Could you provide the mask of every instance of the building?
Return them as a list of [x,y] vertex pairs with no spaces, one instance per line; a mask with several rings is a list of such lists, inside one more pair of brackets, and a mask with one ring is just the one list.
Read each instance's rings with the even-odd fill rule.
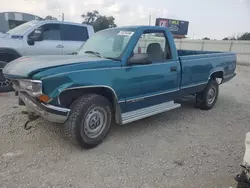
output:
[[42,19],[38,16],[32,15],[32,14],[17,12],[1,12],[0,15],[0,32],[4,33],[13,28],[19,25],[29,21],[37,19]]

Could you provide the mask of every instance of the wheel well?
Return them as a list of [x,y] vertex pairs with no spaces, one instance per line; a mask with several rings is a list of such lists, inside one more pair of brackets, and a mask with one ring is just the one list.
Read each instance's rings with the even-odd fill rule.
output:
[[117,101],[116,102],[116,97],[112,90],[108,88],[104,87],[99,87],[97,88],[87,88],[77,89],[67,90],[61,93],[59,96],[60,105],[63,107],[68,108],[70,108],[71,105],[76,99],[85,94],[92,93],[94,93],[102,96],[108,99],[111,103],[114,110],[116,109],[116,105]]
[[58,100],[59,101],[61,106],[66,108],[70,108],[71,104],[82,95],[92,93],[100,95],[108,99],[112,105],[112,109],[114,116],[115,119],[117,123],[121,123],[121,113],[120,108],[118,103],[116,94],[110,88],[102,87],[99,87],[95,88],[88,88],[76,89],[68,90],[64,91],[59,95]]
[[1,56],[0,60],[5,62],[9,62],[15,59],[15,57],[13,55],[9,54],[0,54],[0,58]]
[[210,77],[210,79],[216,80],[217,83],[220,84],[222,83],[224,78],[223,71],[219,71],[212,73]]
[[211,74],[210,78],[216,79],[214,78],[219,78],[223,79],[223,71],[217,71],[219,72],[215,72]]
[[15,51],[16,50],[8,49],[0,49],[0,61],[2,61],[7,62],[7,63],[16,59],[22,56]]

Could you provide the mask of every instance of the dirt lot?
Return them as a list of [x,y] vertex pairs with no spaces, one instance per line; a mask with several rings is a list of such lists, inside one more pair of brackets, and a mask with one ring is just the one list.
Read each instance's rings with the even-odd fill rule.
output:
[[11,94],[0,96],[0,181],[1,187],[18,187],[22,188],[35,187],[82,187],[86,188],[99,187],[113,187],[118,188],[125,187],[132,188],[171,187],[176,188],[197,187],[210,187],[227,188],[236,186],[233,176],[240,170],[239,166],[243,157],[245,133],[250,130],[250,67],[238,66],[237,77],[221,87],[219,99],[215,108],[209,111],[203,111],[193,108],[193,100],[182,101],[182,107],[178,109],[123,126],[114,125],[105,141],[96,148],[89,150],[82,150],[64,139],[62,126],[48,123],[41,119],[32,122],[33,129],[26,131],[22,128],[27,117],[20,112],[25,108],[16,106],[17,99]]

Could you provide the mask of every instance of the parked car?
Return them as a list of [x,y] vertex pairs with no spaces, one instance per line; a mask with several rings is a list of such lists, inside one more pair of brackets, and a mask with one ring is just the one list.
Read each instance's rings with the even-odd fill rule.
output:
[[[26,106],[28,110],[52,122],[64,123],[66,135],[72,140],[85,148],[90,148],[100,144],[109,131],[113,119],[119,124],[125,124],[160,113],[175,109],[182,106],[174,101],[181,97],[189,95],[196,95],[197,106],[205,110],[209,110],[215,105],[219,92],[219,85],[230,80],[235,76],[236,60],[236,54],[232,53],[193,51],[177,51],[172,35],[167,28],[150,26],[132,27],[121,27],[104,30],[96,33],[82,46],[77,55],[66,56],[41,56],[20,58],[8,64],[3,70],[4,74],[13,84],[14,88],[20,92],[19,96]],[[143,43],[146,49],[138,52],[137,47]],[[150,35],[155,39],[155,33],[160,37],[159,42],[150,39]],[[148,35],[142,38],[141,35]]]
[[84,42],[94,33],[93,27],[89,25],[78,24],[74,23],[64,22],[52,20],[45,20],[41,21],[36,20],[27,22],[9,31],[5,34],[0,34],[0,92],[7,92],[12,90],[12,88],[9,81],[5,79],[2,73],[2,69],[4,68],[7,63],[22,56],[33,55],[62,55],[71,54],[79,49]]

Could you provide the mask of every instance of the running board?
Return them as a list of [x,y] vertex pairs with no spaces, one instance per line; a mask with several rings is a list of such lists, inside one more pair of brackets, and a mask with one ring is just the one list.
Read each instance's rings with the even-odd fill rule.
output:
[[181,106],[180,104],[176,103],[173,102],[175,101],[169,101],[171,102],[167,102],[152,106],[148,107],[133,111],[124,113],[122,115],[122,124],[125,124],[138,120],[151,116],[164,112],[172,110],[177,108]]

